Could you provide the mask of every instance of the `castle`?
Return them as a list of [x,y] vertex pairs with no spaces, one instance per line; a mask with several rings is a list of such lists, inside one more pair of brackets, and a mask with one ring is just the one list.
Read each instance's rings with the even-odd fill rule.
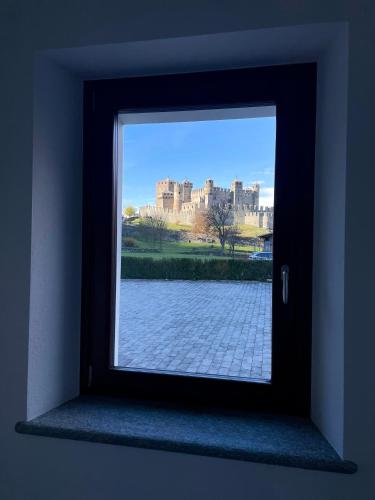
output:
[[249,225],[273,229],[273,207],[259,207],[260,184],[256,183],[249,187],[243,187],[243,182],[238,180],[232,181],[230,188],[215,187],[213,179],[207,179],[203,188],[193,189],[193,184],[187,180],[179,182],[167,178],[156,183],[156,206],[151,205],[140,207],[140,216],[158,216],[170,223],[193,224],[197,214],[204,211],[217,204],[230,204],[233,208],[233,223]]

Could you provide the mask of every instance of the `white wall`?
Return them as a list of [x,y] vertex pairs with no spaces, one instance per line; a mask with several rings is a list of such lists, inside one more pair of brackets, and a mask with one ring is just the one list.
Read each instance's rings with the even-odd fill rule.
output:
[[344,269],[345,223],[346,142],[347,130],[347,73],[348,60],[346,27],[343,28],[329,47],[319,59],[318,70],[315,182],[313,284],[313,313],[312,386],[312,418],[341,455],[344,453],[344,356]]
[[[371,285],[374,281],[375,236],[368,223],[362,228],[363,214],[374,214],[374,169],[371,165],[374,130],[374,9],[371,1],[314,2],[276,1],[254,3],[238,1],[146,2],[84,1],[78,2],[46,3],[11,2],[0,11],[0,51],[1,55],[0,100],[0,214],[2,231],[0,254],[0,402],[0,497],[6,499],[100,499],[104,498],[223,499],[267,498],[272,499],[372,499],[375,495],[373,472],[374,466],[374,342],[375,320],[372,313]],[[17,435],[13,429],[15,422],[37,413],[76,391],[78,322],[77,295],[80,280],[66,279],[64,271],[69,264],[78,273],[79,223],[73,219],[71,238],[62,240],[63,231],[56,233],[56,243],[49,237],[53,216],[43,210],[54,210],[65,228],[78,209],[80,178],[77,161],[79,145],[80,114],[69,107],[59,129],[45,116],[36,114],[33,131],[34,67],[36,53],[41,50],[128,42],[127,53],[120,49],[115,58],[102,57],[102,68],[97,68],[98,52],[88,49],[51,53],[50,57],[82,74],[113,74],[119,58],[124,58],[133,73],[175,68],[178,60],[183,62],[178,49],[173,53],[165,51],[165,41],[155,41],[148,58],[144,55],[151,47],[144,40],[324,22],[349,21],[349,39],[347,132],[342,122],[335,136],[340,141],[347,135],[347,162],[345,170],[345,143],[335,153],[323,140],[316,156],[324,165],[330,153],[336,165],[343,161],[337,209],[345,225],[335,228],[335,241],[345,239],[345,251],[334,270],[334,283],[325,275],[326,297],[314,293],[315,321],[314,353],[315,373],[314,399],[315,418],[336,447],[359,464],[360,471],[352,476],[316,472],[154,451]],[[279,30],[269,32],[269,45],[253,43],[251,56],[241,35],[228,34],[214,50],[205,36],[191,40],[182,40],[197,68],[207,66],[207,59],[218,67],[229,55],[234,67],[246,58],[256,64],[283,60],[287,49],[291,61],[302,57],[299,48],[310,28],[304,27],[277,52],[274,42],[281,39]],[[79,80],[67,70],[49,67],[50,94],[51,104],[64,113],[64,105],[58,99],[78,96]],[[326,197],[332,181],[318,176],[317,183]],[[317,47],[312,36],[311,47],[305,46],[304,58],[316,56]],[[315,228],[318,241],[326,240],[329,226]],[[33,145],[41,130],[46,130],[47,144]],[[59,290],[50,289],[49,275],[54,273]],[[329,366],[336,347],[344,356],[336,357],[337,365]],[[326,261],[315,261],[322,277]],[[52,170],[49,187],[45,182],[49,163]],[[54,358],[46,359],[45,348],[56,353]],[[325,395],[324,372],[331,382]],[[44,237],[53,255],[49,255],[41,241]],[[67,358],[56,355],[68,345]],[[105,55],[114,47],[102,47],[97,50]],[[340,418],[335,421],[325,416],[338,412]],[[57,243],[65,245],[61,254],[56,254]],[[319,98],[333,94],[329,87]],[[335,287],[341,290],[344,285],[344,293],[333,294]],[[338,400],[332,404],[332,393],[336,391]],[[340,65],[331,51],[332,63]],[[346,205],[343,213],[344,188],[346,192]],[[66,365],[67,377],[60,376]],[[345,300],[345,316],[340,316]],[[322,63],[331,68],[330,59]],[[72,194],[72,203],[64,195]],[[339,121],[345,121],[345,110]]]
[[27,416],[31,418],[75,396],[79,387],[79,343],[81,287],[81,257],[82,181],[82,83],[79,78],[67,73],[55,64],[50,64],[40,56],[35,62],[34,71],[33,173],[32,178],[32,216],[30,310],[28,366]]

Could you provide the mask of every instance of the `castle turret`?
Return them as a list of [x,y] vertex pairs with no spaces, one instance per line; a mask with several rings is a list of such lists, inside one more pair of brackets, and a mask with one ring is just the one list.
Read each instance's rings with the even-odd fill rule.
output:
[[214,185],[214,181],[210,178],[205,181],[205,185],[204,190],[205,190],[205,194],[212,194]]
[[183,196],[182,192],[183,186],[180,184],[176,182],[174,186],[174,196],[173,209],[180,212],[182,203]]
[[210,178],[205,181],[204,191],[205,201],[205,207],[209,209],[212,205],[213,197],[214,185],[214,181]]
[[183,201],[184,203],[191,202],[191,194],[193,185],[190,181],[186,180],[183,183]]
[[243,182],[236,179],[231,183],[231,190],[233,194],[233,206],[236,208],[241,206],[243,202],[242,200],[243,188]]
[[256,206],[257,207],[259,207],[259,201],[260,185],[259,183],[255,183],[250,187],[252,187],[253,193],[253,200],[252,204]]

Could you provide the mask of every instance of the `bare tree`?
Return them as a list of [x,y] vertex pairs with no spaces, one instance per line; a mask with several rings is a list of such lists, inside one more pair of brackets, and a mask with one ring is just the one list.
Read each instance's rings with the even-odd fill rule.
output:
[[140,222],[139,227],[144,236],[146,240],[151,240],[154,248],[158,243],[160,251],[162,249],[162,244],[166,234],[167,230],[167,226],[165,221],[163,218],[155,216],[147,216]]
[[160,252],[162,249],[162,244],[166,234],[167,230],[167,226],[165,220],[160,217],[154,217],[152,221],[153,228],[155,236],[155,240],[158,241]]
[[205,212],[198,212],[195,217],[194,222],[192,228],[192,233],[196,235],[208,235],[206,234],[210,231],[209,230],[207,223],[207,213]]
[[231,207],[227,204],[218,204],[210,207],[206,214],[206,219],[207,227],[210,233],[216,236],[219,240],[221,247],[221,253],[224,254],[225,244],[228,238],[228,236],[232,227],[233,217],[233,212]]
[[151,221],[151,217],[146,216],[148,217],[141,218],[138,225],[138,231],[140,235],[141,236],[139,237],[145,241],[152,243],[154,247],[155,245],[154,236]]
[[235,255],[235,247],[240,241],[240,236],[241,232],[238,226],[234,225],[236,226],[231,226],[228,231],[227,240],[228,246],[229,244],[230,252],[233,259]]

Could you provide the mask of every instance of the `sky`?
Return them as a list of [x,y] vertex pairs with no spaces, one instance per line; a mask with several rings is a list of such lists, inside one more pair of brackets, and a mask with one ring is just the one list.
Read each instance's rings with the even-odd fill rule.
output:
[[258,118],[144,124],[128,124],[123,127],[124,143],[122,202],[124,207],[131,205],[137,208],[146,204],[155,205],[155,183],[167,177],[180,182],[188,178],[193,184],[193,189],[203,187],[205,179],[212,178],[216,186],[229,188],[232,180],[236,178],[243,181],[245,187],[256,181],[260,183],[260,205],[273,206],[274,171],[276,128],[276,117]]

